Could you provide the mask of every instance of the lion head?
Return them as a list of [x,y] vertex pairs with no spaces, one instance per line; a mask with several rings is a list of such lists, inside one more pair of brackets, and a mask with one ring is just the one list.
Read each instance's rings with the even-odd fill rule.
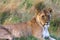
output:
[[43,26],[44,24],[49,22],[51,18],[52,9],[50,8],[46,8],[48,9],[44,9],[40,11],[37,11],[36,16],[36,18],[37,22],[42,24]]

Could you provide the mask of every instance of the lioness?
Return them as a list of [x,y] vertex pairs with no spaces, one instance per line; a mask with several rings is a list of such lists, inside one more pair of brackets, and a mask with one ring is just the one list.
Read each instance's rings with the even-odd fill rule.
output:
[[[11,34],[10,33],[11,37],[10,38],[6,38],[10,40],[13,40],[13,37],[18,37],[19,38],[23,36],[27,37],[27,36],[33,35],[34,37],[38,38],[39,40],[44,40],[44,38],[48,38],[49,37],[49,34],[48,35],[43,34],[44,33],[44,30],[43,29],[44,29],[44,25],[49,23],[50,20],[50,14],[52,11],[50,8],[44,9],[39,11],[38,10],[36,10],[37,12],[35,13],[35,16],[30,21],[27,22],[23,22],[23,23],[12,24],[12,25],[3,25],[4,28],[6,28],[8,31],[5,31],[9,33],[10,32]],[[8,32],[8,31],[10,31]],[[48,32],[47,32],[48,33]]]

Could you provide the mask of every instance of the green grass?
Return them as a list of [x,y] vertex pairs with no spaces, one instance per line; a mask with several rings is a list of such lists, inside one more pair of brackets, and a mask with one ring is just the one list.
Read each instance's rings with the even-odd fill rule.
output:
[[[49,32],[50,30],[51,36],[52,37],[56,39],[56,40],[60,40],[60,37],[56,36],[59,34],[60,36],[59,32],[60,33],[59,31],[57,31],[59,27],[60,29],[60,18],[55,18],[57,19],[51,20],[50,25]],[[57,32],[58,32],[58,33],[57,34]]]
[[9,17],[10,14],[6,12],[4,12],[0,14],[0,22],[1,20],[0,24],[3,24],[5,20]]
[[38,39],[32,36],[27,36],[29,37],[24,38],[26,37],[16,38],[14,39],[16,40],[38,40]]
[[[30,36],[26,38],[25,37],[17,38],[14,39],[16,40],[38,40],[38,39],[32,36]],[[57,36],[51,35],[51,37],[57,40],[60,40],[60,38],[55,37]],[[47,38],[46,40],[48,40]]]
[[60,40],[60,37],[54,36],[56,35],[49,35],[52,37],[57,40]]
[[50,25],[50,29],[54,32],[56,32],[60,26],[60,18],[55,18],[57,19],[51,20]]

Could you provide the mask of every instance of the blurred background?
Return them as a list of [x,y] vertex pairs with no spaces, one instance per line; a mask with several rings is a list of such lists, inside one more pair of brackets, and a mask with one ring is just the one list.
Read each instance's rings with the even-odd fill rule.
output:
[[[25,22],[30,20],[33,16],[34,14],[34,10],[33,12],[34,7],[32,7],[38,3],[43,1],[46,5],[47,6],[52,8],[53,9],[52,18],[50,24],[50,28],[49,29],[51,36],[55,38],[56,40],[60,40],[60,24],[59,26],[60,22],[60,0],[0,0],[0,24],[4,25],[9,24],[14,24],[20,22]],[[29,37],[26,39],[31,40],[36,40],[32,37]],[[22,37],[21,39],[23,40]],[[17,39],[16,38],[16,40],[17,40]],[[24,38],[24,40],[25,40],[25,39]]]

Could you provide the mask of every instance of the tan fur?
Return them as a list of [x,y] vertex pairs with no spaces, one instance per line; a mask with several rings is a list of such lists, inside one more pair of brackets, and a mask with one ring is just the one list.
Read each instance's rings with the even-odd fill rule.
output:
[[10,32],[5,28],[1,25],[0,26],[0,40],[5,39],[7,39],[12,40],[12,36]]
[[[43,26],[49,19],[48,16],[49,12],[48,11],[45,10],[47,9],[40,11],[35,14],[36,15],[32,18],[33,19],[27,22],[20,23],[9,25],[3,25],[4,28],[8,29],[9,32],[7,33],[11,32],[11,34],[9,34],[13,37],[11,38],[15,37],[18,37],[19,38],[23,36],[27,37],[28,36],[32,35],[40,40],[44,40],[42,36]],[[41,17],[44,16],[43,18]],[[46,11],[46,13],[44,12]]]

